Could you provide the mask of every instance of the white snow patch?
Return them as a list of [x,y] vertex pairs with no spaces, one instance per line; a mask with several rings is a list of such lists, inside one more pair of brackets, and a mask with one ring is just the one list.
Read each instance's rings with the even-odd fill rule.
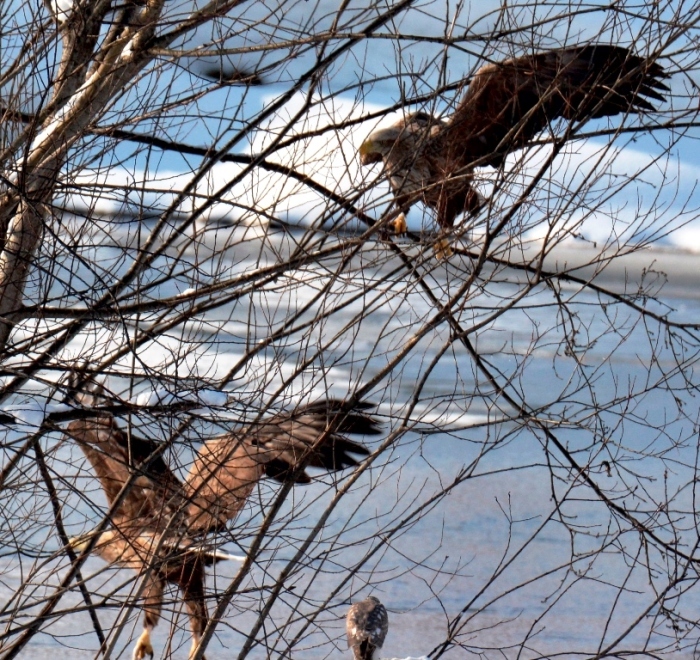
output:
[[217,390],[200,390],[196,392],[198,401],[208,406],[217,406],[222,407],[227,405],[228,399],[228,393]]
[[700,253],[700,223],[695,223],[678,229],[673,232],[669,237],[670,244],[683,250],[695,253]]
[[42,399],[36,399],[30,398],[18,403],[8,405],[2,410],[6,413],[14,417],[20,425],[35,429],[39,428],[48,414],[55,412],[64,412],[74,409],[66,404],[49,401]]
[[223,407],[227,405],[228,399],[228,395],[224,392],[216,390],[209,390],[205,389],[194,391],[184,391],[172,392],[164,388],[158,388],[144,391],[128,400],[129,402],[141,407],[145,407],[162,406],[179,403],[194,403],[209,407]]
[[74,4],[73,0],[51,0],[50,6],[55,19],[60,23],[62,23],[68,19],[72,13]]

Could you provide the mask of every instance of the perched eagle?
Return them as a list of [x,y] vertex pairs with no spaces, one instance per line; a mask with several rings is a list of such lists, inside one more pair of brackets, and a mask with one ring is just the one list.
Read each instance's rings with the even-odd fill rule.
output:
[[[204,594],[205,567],[227,556],[206,549],[200,540],[206,533],[218,529],[237,516],[259,480],[266,476],[282,482],[306,483],[311,480],[303,468],[311,466],[333,471],[357,465],[357,460],[349,454],[365,455],[369,453],[365,447],[346,438],[345,433],[375,435],[381,433],[377,420],[362,412],[371,406],[361,403],[348,413],[338,401],[329,400],[301,407],[294,412],[279,414],[257,425],[231,432],[203,444],[183,484],[160,455],[161,444],[151,440],[125,436],[110,415],[70,422],[66,433],[83,451],[99,479],[113,513],[108,527],[93,541],[94,534],[86,534],[70,542],[76,551],[81,551],[94,541],[93,552],[108,562],[133,569],[143,576],[142,593],[145,627],[133,650],[133,659],[140,660],[153,653],[149,633],[158,622],[166,582],[178,585],[188,613],[193,637],[191,655],[198,645],[208,618]],[[81,396],[83,404],[90,400]]]
[[353,604],[346,615],[346,628],[348,647],[352,650],[355,660],[378,660],[375,656],[375,652],[382,648],[388,629],[388,615],[386,609],[376,597],[370,596],[364,600]]
[[652,59],[635,55],[627,48],[599,43],[552,50],[482,66],[473,77],[464,96],[451,117],[446,122],[423,112],[414,112],[390,127],[373,132],[359,148],[361,163],[367,165],[383,161],[400,214],[394,224],[397,233],[406,231],[405,215],[415,202],[421,201],[435,210],[437,223],[441,228],[450,229],[461,212],[476,215],[483,205],[483,199],[472,185],[474,167],[480,166],[501,166],[507,154],[525,145],[554,120],[560,117],[575,122],[627,112],[654,111],[649,100],[664,101],[661,91],[669,91],[662,80],[668,77],[661,66]]

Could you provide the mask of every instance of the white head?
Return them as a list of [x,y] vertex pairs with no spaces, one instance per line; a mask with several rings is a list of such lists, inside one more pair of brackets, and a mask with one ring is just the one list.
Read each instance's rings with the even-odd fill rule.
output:
[[389,156],[394,161],[405,158],[410,152],[414,152],[426,139],[434,134],[445,123],[421,111],[412,113],[398,121],[394,125],[372,132],[359,148],[360,158],[362,165],[370,165],[387,159]]

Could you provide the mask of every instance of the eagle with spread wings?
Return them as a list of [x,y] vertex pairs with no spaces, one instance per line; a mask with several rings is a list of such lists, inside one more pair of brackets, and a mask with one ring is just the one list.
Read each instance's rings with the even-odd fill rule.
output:
[[591,44],[558,49],[487,64],[478,69],[452,116],[444,121],[424,112],[414,112],[390,127],[374,131],[358,148],[362,165],[383,162],[400,214],[393,223],[396,233],[406,232],[405,214],[415,202],[420,201],[435,210],[437,223],[443,229],[450,230],[459,214],[477,215],[484,204],[484,199],[473,186],[473,170],[479,166],[501,166],[507,154],[527,145],[534,137],[559,117],[574,122],[631,112],[654,111],[653,101],[666,101],[662,93],[670,90],[662,81],[669,76],[654,59],[635,55],[628,48],[613,45]]
[[[367,456],[367,448],[348,439],[345,434],[377,435],[381,432],[378,421],[364,412],[370,404],[358,403],[350,409],[337,400],[327,400],[300,407],[296,411],[278,414],[261,422],[203,442],[183,484],[162,457],[163,445],[153,440],[126,435],[110,414],[71,422],[65,433],[82,449],[101,484],[111,511],[110,523],[102,532],[86,534],[70,541],[76,552],[90,550],[108,562],[137,571],[143,578],[141,589],[144,629],[134,648],[133,659],[140,660],[154,653],[149,634],[160,618],[165,583],[179,586],[188,613],[192,635],[191,657],[195,652],[208,619],[205,597],[205,567],[228,557],[203,545],[201,541],[205,533],[220,529],[237,516],[260,479],[269,477],[280,482],[307,483],[311,480],[304,468],[312,466],[332,472],[357,465],[359,461],[351,455]],[[75,397],[86,407],[96,404],[95,394],[85,394]]]

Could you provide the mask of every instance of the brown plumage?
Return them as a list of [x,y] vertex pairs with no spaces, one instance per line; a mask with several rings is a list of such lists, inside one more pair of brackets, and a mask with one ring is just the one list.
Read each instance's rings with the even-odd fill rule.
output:
[[376,597],[370,596],[364,600],[353,604],[346,615],[346,630],[348,646],[353,652],[354,660],[375,660],[375,653],[382,647],[388,631],[388,615],[386,609]]
[[650,100],[664,101],[661,91],[669,91],[662,81],[667,75],[661,66],[652,59],[635,55],[627,48],[600,43],[553,50],[485,65],[476,72],[454,113],[447,122],[418,111],[388,128],[374,131],[360,147],[361,162],[365,165],[383,161],[400,211],[405,214],[417,200],[435,209],[437,222],[441,228],[450,228],[461,213],[476,215],[483,205],[483,199],[472,186],[474,167],[487,165],[500,167],[508,153],[526,145],[557,118],[578,122],[625,112],[654,111]]
[[[66,434],[83,450],[101,484],[111,508],[117,501],[108,527],[95,542],[93,551],[108,562],[133,569],[143,576],[142,592],[145,628],[134,649],[133,658],[139,660],[153,653],[149,633],[159,620],[165,582],[179,586],[189,617],[193,637],[191,655],[196,648],[208,620],[204,594],[204,567],[228,556],[206,550],[197,540],[207,533],[220,528],[236,517],[260,479],[266,476],[282,482],[307,483],[310,479],[304,468],[311,466],[333,471],[357,465],[357,460],[349,454],[368,455],[368,449],[344,437],[345,432],[372,435],[380,433],[377,420],[362,412],[370,406],[361,403],[347,413],[341,402],[329,400],[298,408],[295,412],[278,414],[260,424],[226,434],[203,444],[183,484],[169,468],[161,456],[159,442],[132,436],[129,440],[110,415],[70,422]],[[75,550],[84,550],[93,535],[88,534],[72,541]],[[84,405],[95,405],[94,397],[79,397]]]

